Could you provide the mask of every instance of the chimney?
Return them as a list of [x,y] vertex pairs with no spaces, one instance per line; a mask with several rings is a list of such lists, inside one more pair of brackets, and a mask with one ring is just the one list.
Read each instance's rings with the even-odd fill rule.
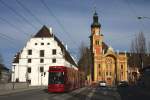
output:
[[51,34],[53,34],[52,29],[52,27],[50,27],[49,30]]
[[68,50],[68,46],[66,44],[65,46],[66,50]]

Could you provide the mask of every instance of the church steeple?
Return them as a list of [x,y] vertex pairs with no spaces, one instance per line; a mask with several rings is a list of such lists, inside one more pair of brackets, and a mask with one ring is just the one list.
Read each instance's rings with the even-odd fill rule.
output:
[[100,29],[101,25],[98,20],[98,15],[95,9],[95,12],[93,16],[93,23],[91,24],[91,28],[95,27],[99,27]]

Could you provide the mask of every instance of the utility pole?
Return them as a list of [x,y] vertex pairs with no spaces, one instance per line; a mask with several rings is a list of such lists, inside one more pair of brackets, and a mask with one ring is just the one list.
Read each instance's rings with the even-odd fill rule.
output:
[[13,74],[13,85],[12,89],[15,89],[15,64],[12,72]]

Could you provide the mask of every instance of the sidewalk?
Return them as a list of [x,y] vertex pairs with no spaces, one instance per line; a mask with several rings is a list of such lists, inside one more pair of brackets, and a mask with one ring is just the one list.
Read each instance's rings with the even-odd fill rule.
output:
[[0,96],[9,94],[14,93],[16,93],[26,91],[37,89],[46,89],[48,87],[42,86],[43,87],[39,86],[31,86],[27,88],[14,89],[8,90],[0,90]]

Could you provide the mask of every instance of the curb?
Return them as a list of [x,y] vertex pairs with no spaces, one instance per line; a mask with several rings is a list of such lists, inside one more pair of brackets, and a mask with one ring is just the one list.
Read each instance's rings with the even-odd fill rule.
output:
[[0,96],[8,95],[11,94],[21,92],[32,90],[41,89],[47,89],[44,87],[36,87],[32,88],[34,87],[30,87],[28,88],[17,89],[11,90],[5,90],[1,92],[0,91]]

